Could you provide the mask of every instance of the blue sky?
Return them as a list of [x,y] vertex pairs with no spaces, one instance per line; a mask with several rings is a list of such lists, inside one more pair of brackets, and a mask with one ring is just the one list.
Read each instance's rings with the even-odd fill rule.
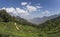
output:
[[60,0],[0,0],[0,9],[6,9],[6,11],[15,15],[16,16],[20,15],[18,16],[28,19],[37,17],[50,16],[55,14],[59,14],[60,12]]

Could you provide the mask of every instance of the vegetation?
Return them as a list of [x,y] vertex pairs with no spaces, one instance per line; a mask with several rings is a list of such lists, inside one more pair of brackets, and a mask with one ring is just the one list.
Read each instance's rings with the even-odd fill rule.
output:
[[47,37],[60,37],[60,15],[59,17],[49,20],[44,23],[39,25],[38,27],[40,28],[43,33],[44,31],[44,35]]
[[38,34],[38,29],[34,27],[31,26],[23,25],[17,23],[17,27],[20,29],[18,30],[14,24],[14,22],[6,22],[8,23],[1,22],[0,25],[0,36],[5,35],[4,37],[7,36],[8,37],[12,36],[10,37],[39,37]]

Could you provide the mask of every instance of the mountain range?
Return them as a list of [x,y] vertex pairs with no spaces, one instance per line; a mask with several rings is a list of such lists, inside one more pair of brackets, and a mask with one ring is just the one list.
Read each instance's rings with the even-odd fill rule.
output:
[[60,16],[60,14],[56,14],[48,17],[45,16],[41,18],[39,17],[33,18],[29,20],[31,23],[37,24],[41,24],[47,21],[48,20],[56,18],[59,16]]

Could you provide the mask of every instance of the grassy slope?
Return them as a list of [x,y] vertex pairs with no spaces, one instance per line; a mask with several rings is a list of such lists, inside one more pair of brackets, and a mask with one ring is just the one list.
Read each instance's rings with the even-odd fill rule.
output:
[[[16,37],[20,36],[19,37],[21,36],[22,37],[39,37],[39,36],[38,33],[39,35],[39,30],[37,28],[30,26],[17,24],[17,25],[20,29],[21,30],[17,30],[14,24],[14,22],[8,22],[10,23],[6,22],[8,23],[0,22],[0,34],[5,35],[8,35],[14,37],[12,36]],[[19,27],[20,26],[22,27]],[[4,37],[5,37],[6,36],[4,36]]]
[[40,32],[40,36],[47,37],[60,37],[60,17],[57,17],[57,18],[49,20],[46,22],[40,25],[39,26],[42,32],[42,36]]

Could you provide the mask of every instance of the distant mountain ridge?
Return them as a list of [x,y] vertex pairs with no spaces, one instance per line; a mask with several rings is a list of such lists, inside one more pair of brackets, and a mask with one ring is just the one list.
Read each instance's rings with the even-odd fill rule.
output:
[[60,16],[60,14],[55,14],[57,15],[53,15],[48,17],[45,16],[41,18],[39,17],[34,18],[29,20],[31,22],[35,24],[40,24],[45,22],[46,21],[57,17]]

